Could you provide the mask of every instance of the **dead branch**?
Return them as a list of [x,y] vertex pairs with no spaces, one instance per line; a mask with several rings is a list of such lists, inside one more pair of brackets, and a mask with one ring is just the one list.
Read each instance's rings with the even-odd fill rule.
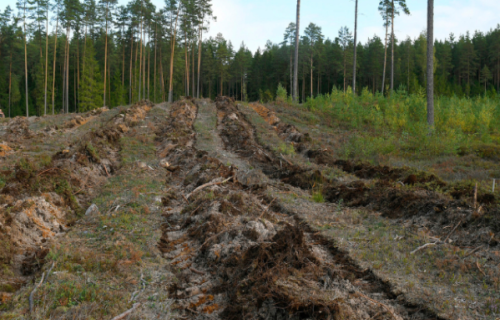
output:
[[29,301],[30,313],[34,312],[33,311],[34,304],[33,299],[34,295],[39,287],[43,282],[44,281],[45,273],[43,273],[42,276],[41,280],[35,287],[31,293],[30,292]]
[[486,274],[485,273],[481,268],[478,261],[476,261],[476,265],[478,269],[483,275],[484,276],[486,277]]
[[424,245],[419,247],[410,253],[412,255],[413,255],[419,251],[424,249],[428,247],[437,245],[439,243],[428,243]]
[[191,267],[190,270],[195,273],[201,275],[205,275],[205,273],[201,271],[196,270],[195,268]]
[[281,154],[280,153],[281,158],[287,162],[290,166],[293,166],[293,164],[288,160]]
[[45,278],[45,282],[47,282],[50,274],[52,271],[55,265],[55,262],[53,262],[52,265],[48,271],[46,276]]
[[458,227],[458,226],[462,224],[462,223],[461,219],[459,222],[452,230],[445,239],[444,241],[446,244],[446,242],[453,233]]
[[275,197],[270,203],[268,206],[268,207],[265,208],[261,214],[258,219],[261,219],[265,213],[269,210],[272,204],[276,199]]
[[466,255],[465,254],[464,259],[470,256],[478,251],[482,248],[484,247],[482,245],[478,247],[473,250]]
[[475,210],[477,206],[477,198],[478,184],[476,183],[474,191],[474,202],[473,206]]
[[396,316],[392,310],[386,305],[378,301],[372,299],[362,293],[358,291],[357,293],[361,296],[370,301],[381,306],[389,312],[393,318],[397,320],[401,319],[400,317]]
[[52,167],[54,168],[50,168],[39,173],[38,174],[37,176],[39,176],[45,173],[55,169],[59,169],[56,167]]
[[223,181],[215,181],[217,180],[221,180],[218,178],[209,183],[207,183],[195,189],[194,191],[187,195],[186,199],[188,199],[194,194],[208,187],[216,185],[220,185],[225,183],[234,178],[232,177],[229,178]]
[[105,165],[103,163],[103,166],[108,177],[110,177],[110,175]]
[[136,309],[142,304],[140,303],[135,303],[132,308],[123,313],[122,314],[115,317],[111,320],[120,320],[124,319],[128,316]]

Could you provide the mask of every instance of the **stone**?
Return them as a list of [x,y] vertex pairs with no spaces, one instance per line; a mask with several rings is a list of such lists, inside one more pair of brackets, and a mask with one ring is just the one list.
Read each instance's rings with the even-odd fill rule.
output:
[[99,214],[99,210],[96,204],[92,204],[87,210],[85,214],[86,215],[88,215]]
[[239,183],[240,183],[244,186],[249,187],[264,187],[266,186],[268,181],[266,176],[259,170],[255,169],[248,172],[242,171],[238,171],[237,176],[236,176]]

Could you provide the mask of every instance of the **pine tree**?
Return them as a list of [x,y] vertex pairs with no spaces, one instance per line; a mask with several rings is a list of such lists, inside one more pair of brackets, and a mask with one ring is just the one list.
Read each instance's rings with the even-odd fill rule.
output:
[[487,87],[488,81],[492,79],[492,75],[490,70],[487,65],[484,65],[483,69],[481,71],[481,82],[484,83],[485,94],[486,96],[487,91]]
[[87,39],[85,56],[83,57],[86,67],[84,71],[82,71],[82,75],[80,91],[80,110],[84,112],[98,108],[102,105],[103,101],[101,93],[102,87],[100,72],[97,61],[95,58],[95,53],[94,46],[91,39]]

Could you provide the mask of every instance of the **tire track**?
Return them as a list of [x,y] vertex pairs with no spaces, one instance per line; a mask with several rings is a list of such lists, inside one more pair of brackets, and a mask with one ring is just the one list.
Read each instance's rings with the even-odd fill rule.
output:
[[[219,97],[216,101],[217,105],[220,134],[225,144],[227,149],[246,159],[253,165],[261,169],[268,176],[296,187],[310,189],[312,184],[318,181],[326,184],[333,183],[317,172],[312,173],[290,163],[283,163],[279,157],[274,155],[270,150],[264,150],[258,142],[254,132],[254,129],[237,108],[231,99],[224,97]],[[336,247],[331,241],[315,233],[301,217],[293,216],[300,231],[314,243],[320,246],[324,251],[329,253],[334,264],[341,267],[337,270],[342,278],[353,285],[354,292],[358,292],[360,297],[375,296],[382,305],[390,305],[397,309],[397,316],[406,319],[440,319],[433,312],[420,305],[413,305],[405,301],[404,297],[392,293],[390,284],[384,282],[370,271],[361,269],[356,263],[349,258],[347,254]],[[278,203],[272,202],[273,211],[291,216],[291,214]]]

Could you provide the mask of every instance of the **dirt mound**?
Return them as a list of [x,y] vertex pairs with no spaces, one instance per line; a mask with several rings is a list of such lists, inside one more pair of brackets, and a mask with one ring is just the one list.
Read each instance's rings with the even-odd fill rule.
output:
[[76,117],[64,123],[63,128],[69,129],[74,128],[78,126],[82,125],[88,122],[89,119],[87,118],[82,117],[81,115],[77,115]]
[[290,124],[286,124],[279,119],[274,112],[262,105],[258,103],[251,103],[250,107],[256,112],[270,125],[274,127],[278,134],[281,138],[288,142],[301,142],[310,141],[310,138],[308,134],[303,134],[298,131],[296,127]]
[[276,114],[269,109],[258,103],[250,103],[249,106],[263,118],[265,119],[265,120],[269,125],[274,126],[280,123],[281,121],[276,115]]
[[6,131],[7,135],[12,135],[19,138],[21,137],[27,139],[32,138],[34,135],[33,130],[32,132],[29,128],[29,122],[27,118],[25,117],[15,117],[14,119],[10,121],[7,127]]
[[309,169],[304,169],[292,164],[287,160],[282,157],[275,156],[271,150],[266,150],[257,142],[254,130],[245,118],[243,114],[238,110],[233,99],[226,97],[219,97],[215,100],[218,113],[218,126],[222,140],[228,150],[230,150],[242,157],[247,158],[256,163],[265,174],[274,179],[279,179],[294,186],[308,189],[314,184],[317,177],[317,174]]
[[12,149],[6,144],[0,144],[0,157],[5,157],[8,153],[12,151]]
[[[178,148],[191,148],[194,144],[195,135],[192,127],[197,115],[197,106],[190,100],[182,100],[175,103],[171,106],[170,116],[165,127],[157,132],[158,141],[161,141],[161,145],[157,151],[159,158],[166,159],[169,155],[169,154]],[[169,162],[164,159],[165,164]]]

